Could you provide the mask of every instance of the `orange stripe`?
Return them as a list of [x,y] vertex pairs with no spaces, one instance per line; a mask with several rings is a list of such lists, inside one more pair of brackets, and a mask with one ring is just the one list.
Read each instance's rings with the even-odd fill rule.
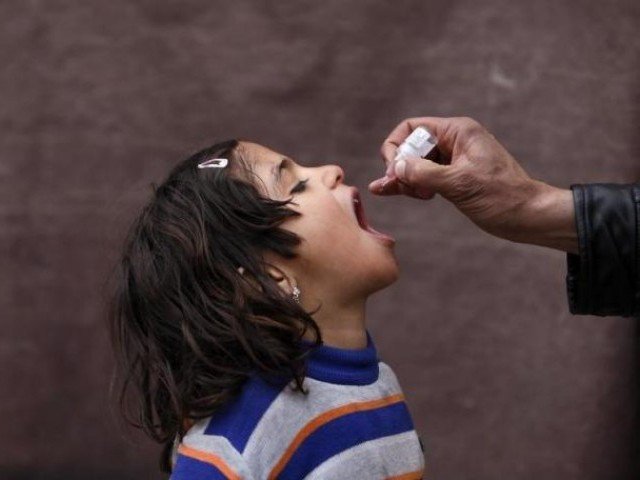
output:
[[323,425],[335,419],[353,412],[370,410],[400,402],[404,400],[403,394],[396,394],[391,396],[369,401],[361,402],[356,402],[344,405],[320,414],[304,426],[298,433],[274,467],[269,475],[268,479],[273,480],[281,473],[287,463],[293,455],[295,451],[308,436]]
[[178,449],[178,452],[183,455],[196,459],[214,466],[230,480],[241,480],[241,477],[232,470],[221,458],[214,454],[194,449],[181,444]]
[[424,470],[420,470],[411,472],[395,476],[390,477],[386,477],[386,479],[384,480],[420,480],[423,478]]

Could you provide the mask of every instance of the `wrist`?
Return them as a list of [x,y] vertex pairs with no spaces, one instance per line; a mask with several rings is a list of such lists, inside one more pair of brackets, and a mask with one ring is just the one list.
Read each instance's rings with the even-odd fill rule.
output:
[[524,204],[520,213],[521,229],[514,241],[547,247],[571,253],[578,254],[578,241],[575,220],[575,212],[572,192],[568,189],[557,188],[539,181],[533,180],[533,192],[529,201]]

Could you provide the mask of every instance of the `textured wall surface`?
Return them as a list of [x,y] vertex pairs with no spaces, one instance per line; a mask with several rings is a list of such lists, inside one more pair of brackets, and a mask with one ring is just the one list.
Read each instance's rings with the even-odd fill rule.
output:
[[486,124],[532,175],[560,186],[593,181],[627,182],[637,180],[640,168],[640,3],[635,0],[603,2],[537,0],[304,1],[4,0],[0,4],[0,349],[0,478],[156,478],[156,446],[119,428],[107,398],[111,360],[104,323],[105,282],[116,259],[124,228],[150,192],[150,182],[159,180],[177,160],[217,139],[239,136],[261,142],[309,166],[335,162],[345,167],[348,182],[361,188],[370,223],[396,236],[401,280],[369,300],[368,317],[383,358],[396,369],[426,446],[429,478],[458,480],[521,479],[635,479],[638,390],[636,324],[632,319],[569,316],[564,289],[564,254],[502,242],[479,231],[440,198],[427,203],[405,198],[373,198],[365,185],[383,172],[377,148],[390,129],[402,118],[417,115],[471,115]]

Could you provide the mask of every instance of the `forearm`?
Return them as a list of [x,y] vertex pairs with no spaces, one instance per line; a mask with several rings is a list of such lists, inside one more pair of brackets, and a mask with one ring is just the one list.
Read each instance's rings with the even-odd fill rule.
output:
[[518,220],[509,239],[517,242],[538,245],[567,252],[567,288],[570,311],[575,314],[632,316],[638,315],[640,294],[640,258],[638,233],[640,229],[640,188],[632,185],[599,184],[573,185],[571,190],[558,188],[536,181],[521,190],[528,192],[517,216]]
[[542,246],[575,254],[579,253],[579,245],[575,217],[575,208],[571,190],[557,188],[538,181],[534,181],[533,195],[530,200],[524,204],[519,215],[520,219],[518,232],[514,234],[512,241]]

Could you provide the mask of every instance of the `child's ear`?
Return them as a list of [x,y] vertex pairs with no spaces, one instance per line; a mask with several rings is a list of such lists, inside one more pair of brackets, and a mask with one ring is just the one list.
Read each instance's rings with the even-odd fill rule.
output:
[[293,290],[293,286],[290,281],[287,275],[279,268],[271,264],[267,264],[266,269],[269,275],[278,285],[284,292],[290,295]]
[[[282,290],[288,294],[291,294],[293,290],[293,286],[288,279],[288,278],[281,269],[271,264],[267,264],[266,270],[272,280],[274,280]],[[246,273],[245,268],[241,266],[236,270],[242,275],[246,277],[250,277],[250,274]],[[253,281],[252,277],[248,280]]]

